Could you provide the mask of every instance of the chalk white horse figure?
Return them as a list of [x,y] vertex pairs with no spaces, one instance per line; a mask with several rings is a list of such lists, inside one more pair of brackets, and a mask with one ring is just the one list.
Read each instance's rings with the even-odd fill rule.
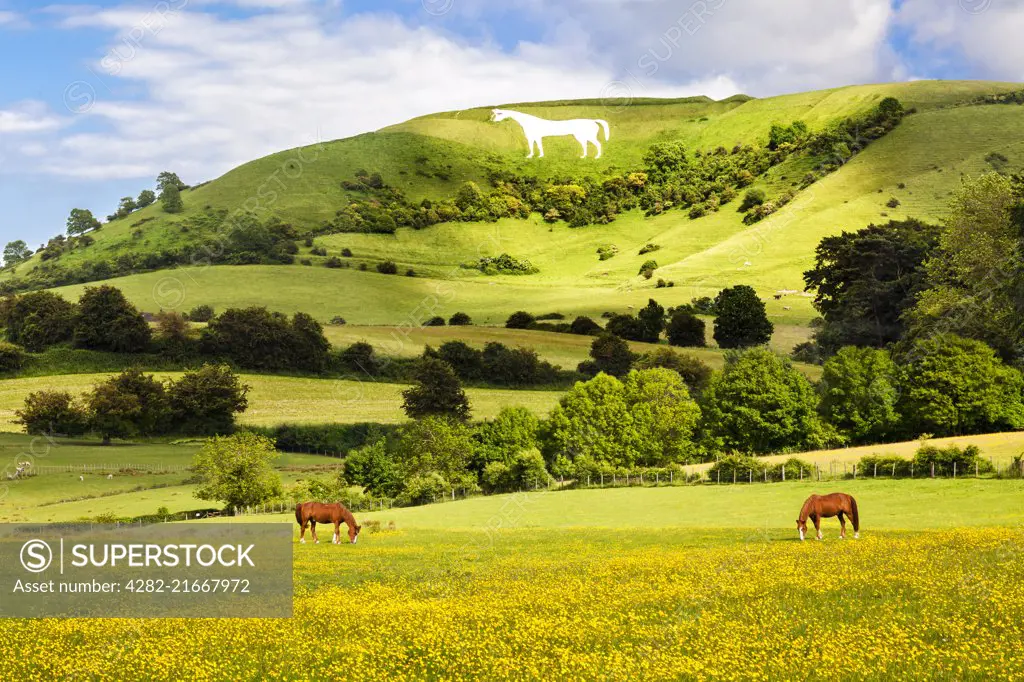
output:
[[544,137],[563,136],[572,135],[581,144],[582,150],[581,158],[587,158],[588,143],[592,143],[596,148],[597,152],[594,158],[601,158],[602,148],[598,138],[603,127],[606,143],[611,135],[608,123],[604,120],[590,119],[550,120],[511,110],[493,109],[492,121],[496,122],[511,119],[519,123],[523,130],[529,146],[529,153],[526,158],[533,158],[535,144],[540,158],[544,156],[542,141]]

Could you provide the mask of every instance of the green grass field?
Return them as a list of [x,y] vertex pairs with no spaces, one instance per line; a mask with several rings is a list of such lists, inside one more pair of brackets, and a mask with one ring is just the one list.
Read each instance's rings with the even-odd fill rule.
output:
[[[241,416],[240,423],[265,426],[283,423],[353,423],[364,422],[397,423],[407,420],[401,407],[403,391],[408,385],[376,382],[370,379],[364,381],[319,379],[246,374],[241,376],[243,382],[250,386],[249,407]],[[20,409],[28,393],[41,390],[64,390],[76,395],[86,391],[110,374],[78,374],[3,380],[0,384],[0,431],[17,432],[22,429],[15,422],[15,411]],[[504,406],[524,406],[539,414],[545,414],[556,404],[562,393],[557,391],[468,388],[466,392],[470,400],[473,417],[479,419],[494,417]],[[174,378],[181,374],[172,372],[156,372],[157,378]]]
[[[511,347],[525,347],[535,350],[542,359],[567,369],[573,369],[582,361],[588,359],[593,337],[540,331],[475,326],[433,327],[359,326],[327,326],[324,333],[334,346],[342,347],[361,341],[371,343],[381,354],[394,357],[416,357],[429,345],[435,348],[448,341],[462,341],[474,347],[481,348],[489,342],[498,342]],[[798,326],[778,326],[771,345],[779,353],[789,353],[796,344],[809,339],[809,329]],[[724,367],[724,355],[714,344],[712,322],[708,320],[707,331],[709,348],[675,348],[678,352],[692,354],[716,370]],[[796,363],[797,367],[813,380],[821,376],[820,366]],[[646,353],[656,349],[659,345],[629,341],[630,349],[636,353]]]

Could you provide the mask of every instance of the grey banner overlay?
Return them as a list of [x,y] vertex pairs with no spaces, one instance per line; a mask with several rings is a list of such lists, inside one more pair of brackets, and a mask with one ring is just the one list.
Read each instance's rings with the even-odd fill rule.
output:
[[290,617],[292,613],[292,528],[288,524],[226,523],[170,523],[139,526],[119,526],[104,524],[0,524],[0,617]]

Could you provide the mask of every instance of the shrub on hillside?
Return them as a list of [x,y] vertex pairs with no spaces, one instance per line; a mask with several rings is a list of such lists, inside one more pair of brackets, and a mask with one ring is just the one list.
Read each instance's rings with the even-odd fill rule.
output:
[[638,274],[646,279],[651,279],[655,270],[658,268],[658,263],[654,260],[648,260],[643,263],[640,268]]
[[387,260],[377,264],[375,267],[378,273],[385,274],[397,274],[398,270],[398,265],[393,261]]
[[473,324],[470,316],[463,312],[457,312],[450,317],[448,321],[448,326],[464,326]]
[[505,327],[511,329],[528,329],[535,321],[534,316],[527,312],[523,311],[518,311],[510,315],[505,324]]
[[0,342],[0,373],[13,372],[23,368],[27,360],[27,356],[23,348],[17,345],[5,342]]
[[325,261],[325,267],[334,269],[338,269],[344,267],[344,264],[342,260],[336,256],[332,256]]
[[378,373],[382,363],[376,354],[373,346],[366,342],[356,342],[337,354],[343,368],[352,372],[367,374],[372,376]]
[[445,319],[441,316],[435,316],[430,318],[424,322],[424,326],[445,326]]
[[210,321],[214,315],[214,310],[212,306],[204,304],[195,307],[188,313],[187,317],[188,321],[205,323]]
[[628,344],[622,339],[608,332],[603,332],[592,342],[590,352],[591,360],[580,363],[578,370],[582,374],[593,376],[601,372],[618,377],[625,376],[629,371],[636,357],[630,350]]
[[590,318],[585,316],[577,316],[570,326],[570,333],[581,335],[589,335],[591,336],[599,334],[603,331],[600,325]]

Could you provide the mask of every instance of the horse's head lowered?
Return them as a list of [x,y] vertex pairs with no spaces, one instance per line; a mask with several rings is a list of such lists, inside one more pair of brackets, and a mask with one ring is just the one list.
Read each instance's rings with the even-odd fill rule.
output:
[[499,122],[504,120],[510,117],[511,112],[497,108],[492,110],[491,121],[495,122]]
[[807,524],[806,519],[801,519],[799,517],[796,521],[797,528],[799,532],[801,541],[805,539]]
[[348,530],[348,534],[351,544],[355,544],[357,542],[358,536],[361,530],[361,525],[349,525]]

